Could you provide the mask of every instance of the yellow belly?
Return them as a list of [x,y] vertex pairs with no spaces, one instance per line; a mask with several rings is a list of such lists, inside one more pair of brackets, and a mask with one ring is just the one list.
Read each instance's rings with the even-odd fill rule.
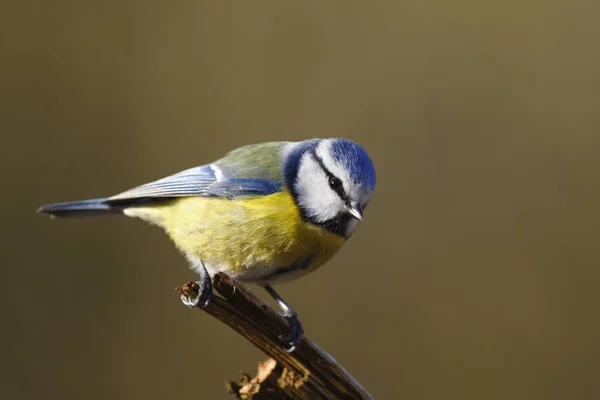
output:
[[211,272],[224,271],[242,280],[251,281],[265,281],[293,279],[315,270],[331,258],[346,240],[315,225],[306,223],[301,217],[298,209],[289,193],[282,192],[266,196],[231,200],[206,197],[192,197],[179,199],[159,207],[127,209],[126,214],[138,217],[162,226],[180,250],[187,255],[200,258]]

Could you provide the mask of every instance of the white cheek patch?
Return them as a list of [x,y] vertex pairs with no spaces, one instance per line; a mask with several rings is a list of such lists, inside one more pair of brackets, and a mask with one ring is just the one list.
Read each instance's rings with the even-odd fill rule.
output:
[[337,216],[344,206],[343,202],[335,192],[330,188],[326,174],[312,157],[309,153],[303,155],[300,161],[295,187],[297,194],[297,200],[299,204],[307,213],[307,214],[318,222],[324,222]]

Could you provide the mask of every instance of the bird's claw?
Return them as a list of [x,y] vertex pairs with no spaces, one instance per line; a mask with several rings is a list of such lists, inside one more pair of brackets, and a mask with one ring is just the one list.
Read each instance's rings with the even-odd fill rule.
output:
[[298,318],[298,314],[294,313],[288,314],[283,314],[284,319],[288,322],[289,330],[289,335],[286,336],[280,335],[279,338],[286,346],[285,350],[289,353],[293,352],[300,343],[304,335],[304,330],[302,325]]
[[181,291],[180,297],[183,304],[190,308],[198,307],[203,308],[207,306],[210,301],[212,294],[212,287],[207,285],[202,286],[202,282],[197,282],[186,285],[185,290]]

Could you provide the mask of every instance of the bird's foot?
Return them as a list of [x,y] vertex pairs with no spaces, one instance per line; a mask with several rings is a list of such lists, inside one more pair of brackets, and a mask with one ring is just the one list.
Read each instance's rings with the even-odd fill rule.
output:
[[279,339],[284,343],[286,352],[290,353],[294,351],[301,341],[304,335],[304,330],[302,325],[298,318],[298,315],[293,311],[283,314],[284,319],[288,322],[289,330],[289,334],[286,336],[280,335]]
[[212,286],[210,282],[207,284],[201,280],[197,282],[190,282],[186,284],[183,288],[179,289],[180,295],[181,300],[183,304],[191,308],[197,307],[204,308],[207,306],[210,301],[212,294]]
[[200,278],[198,282],[186,284],[180,291],[182,303],[191,308],[198,307],[205,308],[208,304],[212,295],[212,283],[211,278],[202,260],[196,257],[192,257],[190,260],[194,269],[198,271]]

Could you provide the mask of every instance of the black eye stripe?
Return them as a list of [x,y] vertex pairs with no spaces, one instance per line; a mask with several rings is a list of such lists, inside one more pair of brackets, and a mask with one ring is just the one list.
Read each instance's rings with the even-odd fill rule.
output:
[[[333,180],[338,180],[341,184],[341,180],[337,177],[330,171],[328,169],[324,164],[321,158],[317,155],[316,151],[313,151],[314,158],[317,162],[326,175],[329,183]],[[345,203],[348,203],[348,198],[342,184],[337,187],[331,187]]]

